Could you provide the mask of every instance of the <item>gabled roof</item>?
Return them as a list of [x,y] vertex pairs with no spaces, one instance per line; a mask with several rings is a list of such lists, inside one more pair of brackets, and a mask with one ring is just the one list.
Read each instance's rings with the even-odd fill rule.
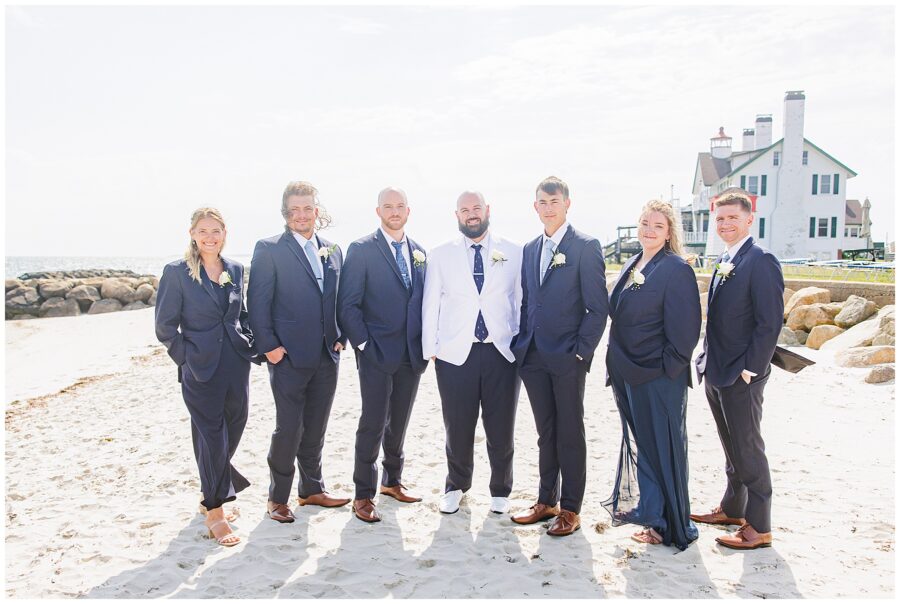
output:
[[862,207],[859,200],[851,199],[847,199],[845,209],[845,225],[862,225]]
[[[850,178],[857,175],[857,173],[810,141],[804,137],[804,143],[809,145],[814,149],[840,166],[849,172],[848,178]],[[783,138],[766,148],[761,150],[759,154],[730,171],[729,176],[734,174],[761,157],[769,150],[783,143]]]
[[709,185],[719,180],[728,174],[731,170],[731,165],[729,160],[716,158],[712,157],[710,153],[706,152],[702,152],[698,154],[698,164],[704,184]]

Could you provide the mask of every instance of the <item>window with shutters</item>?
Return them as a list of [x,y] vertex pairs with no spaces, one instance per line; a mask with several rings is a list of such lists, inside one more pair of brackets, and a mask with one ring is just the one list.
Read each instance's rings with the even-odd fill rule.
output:
[[753,195],[758,195],[758,176],[749,176],[748,181],[748,186],[746,190]]
[[819,194],[831,194],[831,175],[827,174],[822,174],[824,175],[820,175],[820,187]]
[[776,151],[774,152],[773,153],[773,166],[778,166],[780,162],[780,152]]
[[828,237],[828,232],[829,222],[828,218],[819,218],[818,221],[817,237]]

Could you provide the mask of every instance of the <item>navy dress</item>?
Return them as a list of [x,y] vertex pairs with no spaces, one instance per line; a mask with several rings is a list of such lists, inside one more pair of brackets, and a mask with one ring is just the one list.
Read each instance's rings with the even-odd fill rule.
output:
[[661,251],[642,269],[646,282],[638,287],[627,282],[632,268],[640,258],[640,254],[626,264],[610,297],[612,323],[607,360],[607,385],[611,385],[622,423],[622,440],[614,493],[603,504],[612,516],[614,526],[630,523],[652,528],[663,537],[663,543],[683,550],[698,537],[698,530],[689,517],[688,474],[686,420],[687,389],[691,384],[689,365],[692,352],[698,340],[701,320],[698,289],[693,271],[679,256]]
[[193,448],[199,471],[204,505],[207,509],[215,509],[236,498],[236,494],[250,485],[249,481],[231,465],[231,460],[239,443],[248,417],[250,360],[256,356],[246,321],[242,295],[243,266],[222,258],[225,269],[232,278],[232,283],[222,286],[210,280],[201,265],[201,284],[191,279],[185,261],[178,261],[166,266],[160,280],[156,311],[156,336],[167,346],[169,353],[178,365],[183,397],[191,418]]

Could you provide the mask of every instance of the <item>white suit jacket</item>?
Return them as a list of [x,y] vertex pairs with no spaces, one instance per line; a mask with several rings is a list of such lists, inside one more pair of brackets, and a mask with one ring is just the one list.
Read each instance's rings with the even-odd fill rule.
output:
[[[482,290],[479,295],[473,276],[467,248],[468,240],[462,235],[431,250],[426,271],[422,312],[423,327],[422,332],[423,355],[427,360],[433,356],[458,366],[466,361],[474,341],[474,332],[479,310],[481,311],[491,340],[499,352],[510,362],[515,361],[510,349],[511,339],[518,333],[522,293],[521,278],[522,246],[491,233],[489,249],[482,249],[485,276]],[[506,261],[494,261],[495,251],[502,255]]]

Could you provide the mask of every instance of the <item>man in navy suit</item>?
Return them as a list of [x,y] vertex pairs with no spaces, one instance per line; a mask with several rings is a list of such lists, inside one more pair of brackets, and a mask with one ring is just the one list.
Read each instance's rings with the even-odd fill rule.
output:
[[512,521],[521,524],[531,524],[556,516],[547,534],[555,536],[568,536],[580,528],[580,514],[586,479],[586,448],[583,405],[585,381],[596,348],[606,327],[608,307],[604,261],[599,241],[575,230],[566,219],[571,202],[567,184],[555,177],[548,177],[537,186],[534,207],[545,229],[542,235],[524,246],[522,266],[522,301],[519,332],[512,347],[532,408],[538,434],[540,482],[537,503],[528,510],[513,516]]
[[298,487],[299,505],[339,506],[347,504],[350,498],[334,498],[326,492],[322,472],[322,453],[327,425],[336,389],[340,354],[346,341],[339,330],[336,319],[336,301],[342,257],[339,247],[317,235],[316,230],[328,225],[330,219],[319,203],[316,188],[308,182],[296,181],[288,184],[282,197],[282,214],[286,222],[284,233],[258,242],[253,254],[248,290],[249,322],[257,337],[258,350],[265,352],[276,409],[276,425],[267,459],[271,477],[267,510],[269,517],[281,523],[294,522],[294,515],[288,504],[296,463],[300,473]]
[[703,351],[696,360],[698,378],[706,381],[705,390],[725,453],[727,486],[720,505],[707,514],[690,515],[693,521],[720,525],[735,524],[741,526],[736,533],[715,539],[723,546],[743,550],[769,546],[772,542],[770,513],[772,488],[768,463],[760,430],[764,389],[770,373],[770,364],[783,322],[783,278],[780,263],[776,257],[755,244],[749,233],[753,221],[752,204],[747,192],[733,187],[723,192],[715,202],[717,233],[727,246],[712,275],[708,298],[707,325]]
[[422,305],[426,258],[423,248],[406,236],[404,228],[410,213],[406,193],[390,186],[379,193],[376,214],[381,218],[381,226],[373,233],[354,242],[349,246],[338,293],[338,312],[340,324],[356,351],[362,401],[362,411],[356,436],[354,478],[356,492],[353,507],[356,517],[366,522],[379,522],[380,518],[374,503],[378,474],[376,463],[380,447],[384,452],[380,493],[406,503],[422,501],[407,492],[401,481],[404,458],[403,447],[407,426],[421,375],[428,365],[422,354]]

